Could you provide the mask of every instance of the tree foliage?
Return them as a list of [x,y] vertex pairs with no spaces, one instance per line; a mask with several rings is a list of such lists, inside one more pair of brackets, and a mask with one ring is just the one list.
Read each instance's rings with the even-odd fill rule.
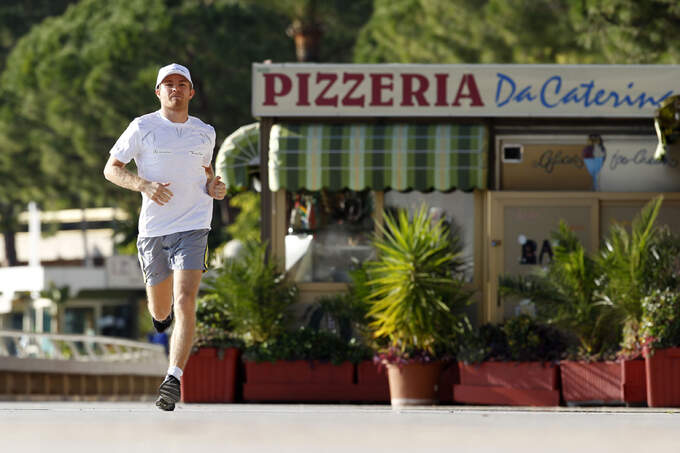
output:
[[597,50],[602,56],[603,61],[609,63],[678,63],[680,59],[680,43],[674,38],[680,31],[680,3],[675,0],[580,0],[574,3],[574,10],[580,10],[575,14],[582,19],[577,30],[580,36],[579,42],[588,50]]
[[69,5],[77,2],[77,0],[4,0],[0,5],[0,71],[4,69],[6,57],[20,38],[29,31],[32,26],[41,22],[47,17],[61,15]]
[[517,62],[528,63],[563,62],[573,61],[577,38],[572,25],[566,18],[569,14],[569,6],[567,1],[535,0],[521,0],[515,1],[497,0],[376,0],[374,14],[370,22],[362,31],[355,50],[355,59],[360,62],[469,63],[506,63]]
[[[283,39],[288,42],[291,51],[294,51],[294,42],[288,36],[292,27],[318,26],[322,32],[319,61],[324,62],[348,62],[352,61],[355,42],[359,31],[367,22],[373,11],[373,0],[353,0],[349,2],[344,0],[239,0],[246,4],[256,4],[270,11],[274,11],[286,18],[289,22],[286,27],[278,30],[279,35],[278,39]],[[273,60],[281,60],[279,57]]]
[[373,17],[362,31],[355,49],[355,62],[452,63],[670,63],[678,61],[679,45],[673,38],[680,29],[680,4],[674,0],[659,0],[639,2],[634,0],[376,0]]

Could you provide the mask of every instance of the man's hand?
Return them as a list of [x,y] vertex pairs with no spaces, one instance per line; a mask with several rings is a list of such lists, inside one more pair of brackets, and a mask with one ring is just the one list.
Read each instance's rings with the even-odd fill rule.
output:
[[209,181],[207,185],[207,191],[210,196],[215,199],[220,200],[224,199],[226,192],[226,186],[221,180],[221,176],[216,176]]
[[160,206],[164,206],[165,204],[169,202],[173,195],[172,191],[167,188],[171,183],[167,183],[147,182],[144,186],[143,191],[147,196],[150,199]]

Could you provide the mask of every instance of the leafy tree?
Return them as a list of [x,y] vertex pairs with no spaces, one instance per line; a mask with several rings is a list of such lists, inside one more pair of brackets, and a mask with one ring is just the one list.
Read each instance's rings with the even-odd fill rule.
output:
[[0,5],[0,71],[2,71],[5,65],[5,59],[18,40],[29,31],[32,26],[41,22],[47,17],[60,15],[69,5],[77,2],[77,0],[4,0]]
[[376,0],[374,16],[360,34],[355,50],[355,60],[360,62],[469,63],[501,63],[520,62],[524,63],[573,62],[580,60],[579,49],[570,16],[570,2],[549,0]]
[[[7,134],[0,131],[0,177],[3,183],[0,189],[0,232],[4,236],[5,254],[9,265],[17,264],[14,232],[18,229],[17,218],[19,213],[34,196],[34,187],[40,179],[36,173],[28,169],[36,169],[36,162],[32,161],[21,154],[19,149],[4,139]],[[19,38],[25,34],[32,26],[39,23],[47,17],[61,14],[69,4],[75,3],[75,0],[7,0],[0,4],[0,72],[4,69],[7,56],[14,47]],[[0,116],[5,117],[9,113],[7,109],[3,107]],[[15,122],[11,127],[22,128],[27,126]],[[0,92],[0,97],[5,100],[10,96]],[[4,121],[5,129],[12,121]]]
[[[327,62],[348,62],[352,61],[354,45],[359,31],[366,23],[371,16],[373,9],[373,0],[353,0],[349,2],[342,0],[240,0],[245,4],[257,4],[268,10],[273,11],[285,17],[288,22],[287,26],[278,30],[281,37],[288,35],[290,39],[296,31],[305,30],[314,30],[321,33],[318,61]],[[292,40],[287,42],[291,50],[294,49]]]
[[680,32],[680,4],[675,0],[657,0],[640,2],[635,0],[376,0],[373,17],[362,31],[355,49],[355,62],[471,63],[674,63],[680,56],[680,44],[669,38]]
[[680,31],[680,4],[675,0],[578,0],[573,7],[574,15],[581,18],[576,27],[580,43],[588,50],[595,50],[602,55],[603,61],[609,63],[677,63],[680,59],[680,43],[674,38]]

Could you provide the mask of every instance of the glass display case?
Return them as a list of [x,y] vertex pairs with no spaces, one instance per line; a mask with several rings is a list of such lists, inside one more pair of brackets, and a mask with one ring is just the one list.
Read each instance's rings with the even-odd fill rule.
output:
[[362,262],[370,258],[373,252],[371,242],[375,227],[374,222],[375,198],[370,190],[360,191],[344,190],[334,192],[323,190],[313,192],[303,191],[287,193],[286,210],[288,214],[285,244],[285,264],[286,270],[296,282],[349,282],[349,272]]

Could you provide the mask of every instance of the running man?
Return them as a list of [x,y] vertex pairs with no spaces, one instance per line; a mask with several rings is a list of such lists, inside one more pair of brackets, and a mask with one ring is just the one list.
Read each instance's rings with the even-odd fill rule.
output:
[[[191,351],[195,330],[195,303],[202,275],[207,267],[207,239],[212,217],[213,199],[223,200],[227,188],[213,172],[211,164],[216,135],[213,127],[188,114],[189,103],[195,93],[190,73],[186,67],[173,63],[159,69],[154,92],[160,101],[160,110],[134,119],[112,148],[104,172],[106,179],[118,186],[142,193],[142,206],[139,219],[138,255],[146,286],[148,305],[155,329],[159,332],[166,330],[176,317],[176,322],[170,342],[168,374],[160,385],[156,406],[163,410],[172,411],[180,398],[180,378]],[[137,175],[125,167],[132,159],[136,161]]]

